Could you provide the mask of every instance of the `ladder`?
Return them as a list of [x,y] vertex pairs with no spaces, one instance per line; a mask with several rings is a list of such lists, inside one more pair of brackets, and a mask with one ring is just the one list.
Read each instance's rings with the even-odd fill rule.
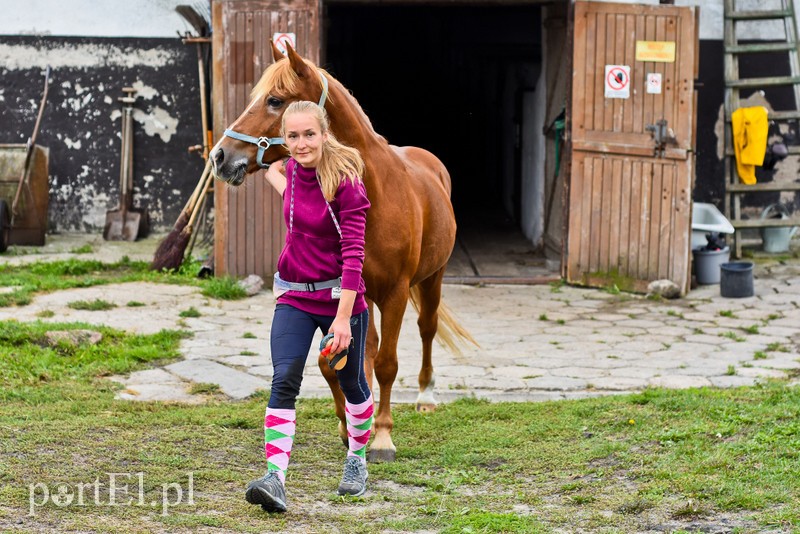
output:
[[[724,204],[725,214],[735,229],[731,251],[735,257],[740,258],[742,254],[742,231],[751,228],[790,226],[800,226],[800,214],[795,213],[793,217],[785,219],[742,219],[741,206],[741,197],[748,193],[767,192],[800,191],[800,182],[784,183],[758,183],[750,185],[741,182],[736,167],[731,118],[733,111],[740,107],[740,91],[780,86],[793,86],[794,110],[769,112],[769,122],[784,122],[800,120],[800,64],[795,16],[792,0],[772,0],[778,8],[772,8],[768,2],[761,2],[760,6],[769,5],[768,9],[761,7],[757,10],[736,10],[736,0],[724,0],[725,140],[725,167],[726,183]],[[739,59],[740,55],[753,53],[772,54],[783,54],[772,56],[785,60],[787,53],[791,72],[790,76],[751,78],[740,78]],[[781,42],[771,42],[740,44],[738,34],[749,21],[772,21],[783,20],[784,32]],[[800,146],[788,146],[789,155],[800,155]]]

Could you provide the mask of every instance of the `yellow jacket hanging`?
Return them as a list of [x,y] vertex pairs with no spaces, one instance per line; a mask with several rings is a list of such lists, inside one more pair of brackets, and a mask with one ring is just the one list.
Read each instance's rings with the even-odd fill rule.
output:
[[739,178],[743,183],[751,185],[756,183],[755,166],[762,166],[766,152],[768,133],[768,110],[762,106],[735,109],[732,115],[732,130],[736,161]]

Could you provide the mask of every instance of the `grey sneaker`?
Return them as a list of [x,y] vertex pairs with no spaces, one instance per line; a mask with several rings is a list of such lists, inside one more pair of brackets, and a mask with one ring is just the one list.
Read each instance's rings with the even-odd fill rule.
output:
[[366,467],[359,457],[348,456],[345,461],[344,465],[343,476],[337,491],[338,495],[343,495],[360,496],[364,494],[366,490],[366,483],[368,476]]
[[269,471],[263,478],[255,480],[249,483],[246,490],[246,499],[248,503],[260,505],[267,512],[286,512],[286,500],[284,484],[279,477],[276,471]]

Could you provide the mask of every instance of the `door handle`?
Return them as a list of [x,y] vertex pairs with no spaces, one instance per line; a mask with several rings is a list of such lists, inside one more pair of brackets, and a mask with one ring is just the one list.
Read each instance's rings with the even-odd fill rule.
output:
[[672,129],[668,127],[668,123],[667,120],[662,118],[655,122],[657,124],[649,124],[645,126],[645,130],[650,132],[655,143],[654,154],[657,157],[663,157],[667,144],[677,146],[678,142]]

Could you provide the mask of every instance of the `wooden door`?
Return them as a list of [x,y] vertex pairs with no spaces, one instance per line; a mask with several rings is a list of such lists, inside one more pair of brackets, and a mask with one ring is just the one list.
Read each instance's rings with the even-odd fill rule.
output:
[[[691,198],[694,168],[694,87],[697,59],[697,35],[696,8],[665,5],[641,5],[579,1],[575,3],[573,25],[572,86],[567,118],[570,135],[570,173],[567,197],[567,235],[563,268],[566,281],[597,287],[616,285],[621,290],[644,291],[651,280],[672,279],[684,293],[689,290],[690,270]],[[665,143],[657,147],[652,129],[659,130],[659,121],[667,121],[661,129]]]
[[[297,52],[315,62],[319,61],[320,38],[319,23],[320,16],[319,1],[313,0],[214,0],[212,6],[213,42],[213,126],[215,139],[219,139],[228,125],[246,109],[252,87],[272,60],[270,41],[275,33],[295,33]],[[233,188],[217,182],[215,189],[215,273],[237,276],[256,274],[268,280],[274,272],[285,235],[281,199],[263,178],[264,171],[260,171],[254,176],[250,176],[242,186]]]

